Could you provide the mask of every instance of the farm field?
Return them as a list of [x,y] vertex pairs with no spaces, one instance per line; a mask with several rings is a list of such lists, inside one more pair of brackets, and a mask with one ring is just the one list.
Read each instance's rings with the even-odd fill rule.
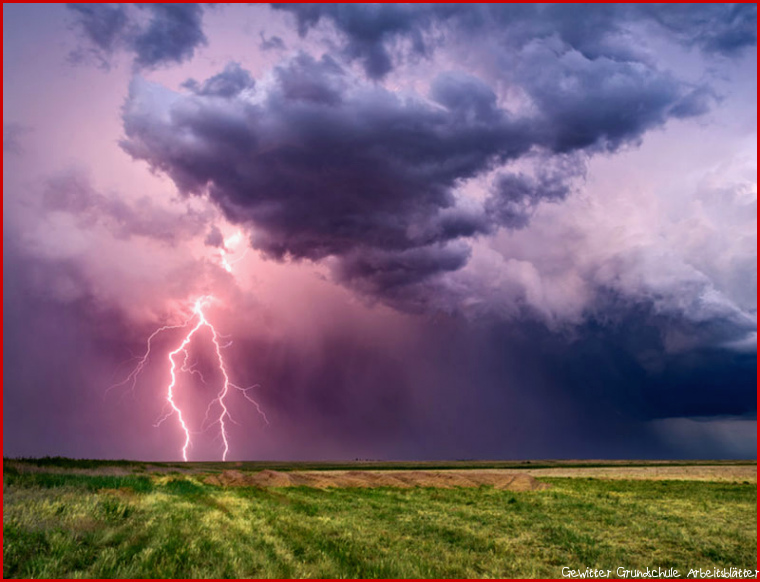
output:
[[676,568],[685,576],[689,569],[738,568],[755,570],[757,555],[756,463],[681,463],[544,461],[527,463],[489,462],[431,463],[133,463],[126,461],[23,460],[3,459],[3,577],[160,577],[562,577],[562,567],[611,569]]

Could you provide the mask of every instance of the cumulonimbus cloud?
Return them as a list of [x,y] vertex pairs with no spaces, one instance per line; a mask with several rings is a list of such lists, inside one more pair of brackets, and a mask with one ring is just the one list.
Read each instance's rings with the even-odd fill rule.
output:
[[[141,80],[134,81],[124,112],[125,139],[121,146],[132,156],[169,175],[183,194],[209,194],[231,221],[254,226],[252,245],[272,258],[337,259],[340,280],[378,293],[422,281],[465,265],[468,255],[466,240],[505,227],[523,226],[539,200],[561,200],[571,189],[570,183],[584,172],[583,157],[638,140],[649,128],[661,126],[670,116],[697,115],[702,109],[687,110],[693,89],[672,76],[641,67],[585,61],[580,57],[567,64],[560,59],[553,65],[575,80],[573,88],[565,89],[561,106],[548,98],[552,82],[527,74],[523,81],[534,105],[530,111],[515,112],[499,104],[496,93],[482,79],[459,72],[442,73],[433,80],[428,95],[400,94],[357,78],[327,55],[318,60],[303,53],[276,67],[262,87],[238,66],[233,64],[206,82],[185,84],[191,92],[179,94]],[[505,173],[499,177],[485,205],[466,207],[457,203],[457,189],[467,180],[483,176],[509,162],[539,155],[547,161],[536,177]],[[618,81],[609,83],[605,75],[614,70]]]

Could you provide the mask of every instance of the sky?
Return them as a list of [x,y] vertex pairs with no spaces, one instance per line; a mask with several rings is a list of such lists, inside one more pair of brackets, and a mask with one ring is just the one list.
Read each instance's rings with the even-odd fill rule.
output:
[[[179,460],[187,432],[189,460],[231,460],[364,459],[756,458],[757,138],[756,4],[690,5],[394,5],[4,4],[3,17],[3,455]],[[204,317],[219,335],[202,326],[186,345],[181,342]]]

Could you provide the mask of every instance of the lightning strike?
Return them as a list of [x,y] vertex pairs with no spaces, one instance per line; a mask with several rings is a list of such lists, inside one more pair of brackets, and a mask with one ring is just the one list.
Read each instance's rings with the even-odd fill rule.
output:
[[[203,383],[207,383],[201,372],[196,369],[197,362],[191,363],[188,349],[195,335],[202,329],[207,328],[211,334],[211,342],[214,348],[216,364],[222,379],[221,386],[215,397],[208,405],[203,425],[206,429],[218,424],[223,445],[222,460],[226,461],[229,450],[229,438],[226,421],[235,422],[231,416],[226,398],[229,394],[231,388],[240,391],[247,400],[253,404],[268,426],[269,422],[261,406],[247,393],[258,385],[243,388],[231,382],[229,374],[222,351],[231,345],[231,341],[222,342],[224,335],[219,333],[208,319],[204,310],[214,299],[212,296],[202,296],[195,300],[191,314],[181,325],[163,326],[154,331],[148,338],[146,352],[138,359],[138,363],[124,380],[110,387],[109,390],[120,386],[129,385],[133,391],[139,376],[145,367],[151,355],[153,339],[160,333],[169,330],[191,328],[186,334],[179,345],[168,354],[170,381],[166,389],[166,412],[156,421],[155,426],[159,426],[170,417],[176,414],[184,437],[182,456],[184,461],[188,461],[188,450],[192,444],[192,434],[181,409],[175,399],[175,390],[178,386],[178,373],[182,372],[198,376]],[[220,412],[207,426],[214,405],[218,405]],[[184,354],[182,358],[177,359],[180,354]]]
[[193,317],[193,315],[182,324],[171,326],[163,326],[155,330],[148,338],[146,351],[141,357],[135,358],[139,361],[128,376],[122,381],[112,385],[106,390],[106,394],[113,389],[123,386],[128,385],[133,393],[137,382],[137,378],[147,363],[150,357],[152,346],[152,342],[155,337],[162,332],[167,330],[184,328],[189,324]]
[[221,252],[221,265],[228,273],[232,273],[234,265],[244,259],[248,252],[249,248],[247,246],[246,248],[241,256],[231,260],[228,259],[228,255],[234,254],[234,251],[229,250],[237,246],[241,240],[243,236],[241,232],[236,232],[235,234],[225,240]]

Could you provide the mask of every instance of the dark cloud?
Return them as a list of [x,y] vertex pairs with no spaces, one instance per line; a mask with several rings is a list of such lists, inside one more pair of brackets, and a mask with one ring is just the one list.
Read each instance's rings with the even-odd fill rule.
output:
[[691,91],[678,103],[670,110],[670,114],[677,118],[686,118],[706,113],[718,99],[716,92],[706,85],[702,85],[696,87]]
[[88,49],[79,49],[71,55],[77,61],[88,55],[95,56],[103,66],[108,66],[110,60],[117,51],[124,50],[134,54],[135,67],[148,69],[183,62],[192,58],[197,48],[207,43],[202,28],[203,7],[198,4],[139,4],[135,5],[85,4],[67,4],[74,17],[74,23],[90,45]]
[[504,112],[498,108],[496,94],[486,83],[475,77],[461,73],[446,72],[439,75],[435,78],[431,86],[430,97],[466,122],[500,122]]
[[[572,379],[568,386],[590,401],[601,401],[621,415],[643,421],[663,418],[720,415],[747,415],[756,412],[757,397],[755,388],[756,354],[742,354],[716,347],[720,338],[747,331],[752,327],[749,321],[737,326],[716,317],[709,321],[693,322],[681,314],[660,312],[651,301],[632,303],[626,298],[618,297],[614,310],[596,308],[598,316],[591,316],[587,322],[575,331],[569,345],[557,338],[547,340],[547,351],[563,361],[556,380],[563,376]],[[676,351],[671,343],[676,334],[691,340],[695,334],[703,345],[680,346]]]
[[[190,84],[193,94],[174,100],[167,111],[164,97],[149,98],[146,84],[135,82],[124,113],[125,151],[170,176],[184,194],[209,194],[232,221],[254,225],[253,246],[271,257],[320,260],[331,255],[344,263],[336,269],[341,280],[382,295],[462,266],[468,254],[457,249],[454,260],[448,243],[493,231],[497,226],[522,227],[539,201],[564,199],[584,166],[571,153],[614,150],[622,144],[637,140],[648,129],[662,124],[690,93],[672,77],[625,64],[569,56],[569,63],[539,53],[519,72],[538,109],[519,116],[499,106],[495,92],[481,79],[462,73],[443,73],[433,80],[428,100],[412,95],[402,97],[381,87],[361,83],[327,55],[318,60],[304,53],[275,68],[267,91],[254,99],[237,95],[240,87],[253,85],[247,73],[234,64],[202,84]],[[500,176],[488,203],[480,209],[460,207],[454,194],[461,183],[528,155],[546,160],[535,179],[517,174]],[[563,71],[577,80],[558,97],[555,77]],[[224,103],[212,98],[220,94],[227,98]]]
[[259,47],[262,51],[281,50],[286,50],[286,45],[282,38],[278,36],[274,35],[267,38],[262,31],[260,34],[261,40]]
[[730,56],[746,48],[757,45],[757,5],[753,4],[711,3],[713,4],[693,5],[662,4],[654,5],[640,5],[638,9],[661,25],[668,31],[676,35],[685,43],[698,47],[707,52]]
[[206,43],[201,24],[203,9],[201,5],[195,4],[151,4],[146,6],[151,12],[151,19],[147,26],[134,37],[132,45],[136,54],[136,62],[138,66],[150,68],[166,63],[173,62],[179,63],[191,59],[196,48]]
[[130,20],[127,14],[127,8],[123,5],[95,4],[68,4],[67,6],[75,16],[75,23],[93,45],[93,50],[99,53],[99,56],[105,60],[116,50],[122,46],[125,41],[124,37],[130,25]]
[[[488,103],[481,103],[483,87],[474,80],[460,81],[460,89],[451,80],[436,96],[455,95],[444,109],[417,99],[404,100],[381,88],[351,87],[352,81],[329,57],[318,61],[303,54],[275,71],[275,83],[258,106],[246,100],[232,100],[227,107],[213,106],[204,98],[193,95],[194,107],[171,117],[205,146],[191,150],[177,142],[179,135],[172,123],[157,120],[158,111],[138,98],[140,85],[133,86],[133,97],[125,113],[126,151],[168,173],[185,193],[209,192],[231,220],[256,224],[253,245],[271,256],[317,259],[372,251],[403,252],[447,241],[486,228],[469,218],[445,213],[455,206],[452,190],[457,182],[480,173],[499,160],[515,157],[532,145],[523,125]],[[464,94],[473,87],[478,88],[469,101],[477,103],[479,118],[470,118]],[[425,272],[432,270],[426,261]]]
[[193,79],[186,81],[182,86],[189,89],[198,95],[205,96],[214,96],[228,98],[234,97],[243,91],[248,89],[252,90],[255,86],[255,81],[248,71],[244,70],[239,64],[234,62],[228,64],[222,72],[208,79],[201,84]]
[[[405,310],[423,309],[428,306],[420,303],[418,286],[434,275],[457,270],[465,265],[470,255],[470,248],[462,242],[447,245],[439,244],[396,251],[387,251],[378,249],[358,250],[349,253],[343,257],[335,273],[337,280],[371,297],[382,297],[385,301]],[[409,288],[414,290],[411,294]]]
[[577,52],[568,52],[559,56],[546,46],[536,46],[526,50],[519,62],[517,76],[545,122],[546,138],[554,152],[568,152],[591,146],[612,151],[624,143],[637,140],[647,130],[661,125],[671,116],[693,115],[703,112],[704,108],[696,106],[693,89],[685,86],[670,74],[636,62],[623,62],[603,57],[590,59]]
[[631,26],[641,23],[653,25],[686,46],[696,46],[706,52],[731,55],[756,44],[756,5],[684,5],[680,6],[656,5],[576,5],[572,4],[522,5],[489,4],[485,5],[437,4],[415,5],[315,4],[272,4],[273,9],[288,11],[296,16],[299,34],[303,36],[323,21],[331,23],[341,34],[343,41],[342,53],[347,59],[361,61],[369,78],[380,79],[394,68],[394,53],[399,53],[399,45],[403,40],[413,54],[424,54],[438,43],[430,38],[438,26],[471,38],[494,37],[504,48],[519,49],[531,42],[556,37],[564,48],[577,51],[590,60],[602,57],[616,60],[633,60],[638,51],[634,34],[630,33]]
[[272,4],[273,9],[292,11],[297,18],[299,34],[303,36],[323,19],[331,20],[345,35],[346,43],[342,53],[352,60],[359,59],[369,77],[377,79],[386,75],[393,67],[387,43],[402,36],[409,37],[415,50],[423,52],[424,46],[419,26],[430,10],[412,5],[394,4],[364,4],[358,5],[336,4],[310,4],[306,5],[286,4]]
[[527,226],[533,213],[541,202],[558,202],[563,200],[573,191],[573,183],[585,175],[585,162],[577,156],[558,156],[541,159],[538,163],[538,169],[535,176],[522,173],[501,173],[495,179],[492,191],[485,204],[487,214],[493,217],[497,223],[509,228],[522,228]]
[[279,90],[287,101],[310,103],[317,105],[340,105],[343,99],[343,93],[347,87],[345,82],[343,69],[329,56],[324,56],[318,61],[305,53],[301,53],[288,63],[274,68]]
[[[440,26],[451,36],[495,64],[497,78],[522,92],[543,119],[544,138],[533,137],[556,151],[571,151],[592,146],[612,151],[672,117],[694,116],[706,112],[715,96],[709,86],[687,86],[672,73],[661,69],[641,47],[642,43],[629,28],[639,22],[656,23],[667,15],[667,7],[639,8],[627,5],[403,5],[305,5],[277,4],[273,8],[293,12],[298,20],[299,31],[303,34],[323,20],[330,20],[343,34],[345,39],[344,56],[363,59],[368,77],[382,79],[393,67],[390,50],[402,39],[410,40],[413,53],[424,54],[428,46],[445,45],[440,39],[425,43],[425,33]],[[680,23],[683,31],[702,37],[711,26],[724,32],[744,30],[747,10],[735,7],[729,10],[695,7],[688,18],[667,17]],[[472,85],[456,96],[442,74],[432,91],[454,108],[466,106],[451,100],[466,98],[484,100],[467,106],[485,107],[481,113],[488,111],[488,99],[496,98],[487,86],[481,92]],[[669,38],[689,43],[680,34],[670,34]]]

